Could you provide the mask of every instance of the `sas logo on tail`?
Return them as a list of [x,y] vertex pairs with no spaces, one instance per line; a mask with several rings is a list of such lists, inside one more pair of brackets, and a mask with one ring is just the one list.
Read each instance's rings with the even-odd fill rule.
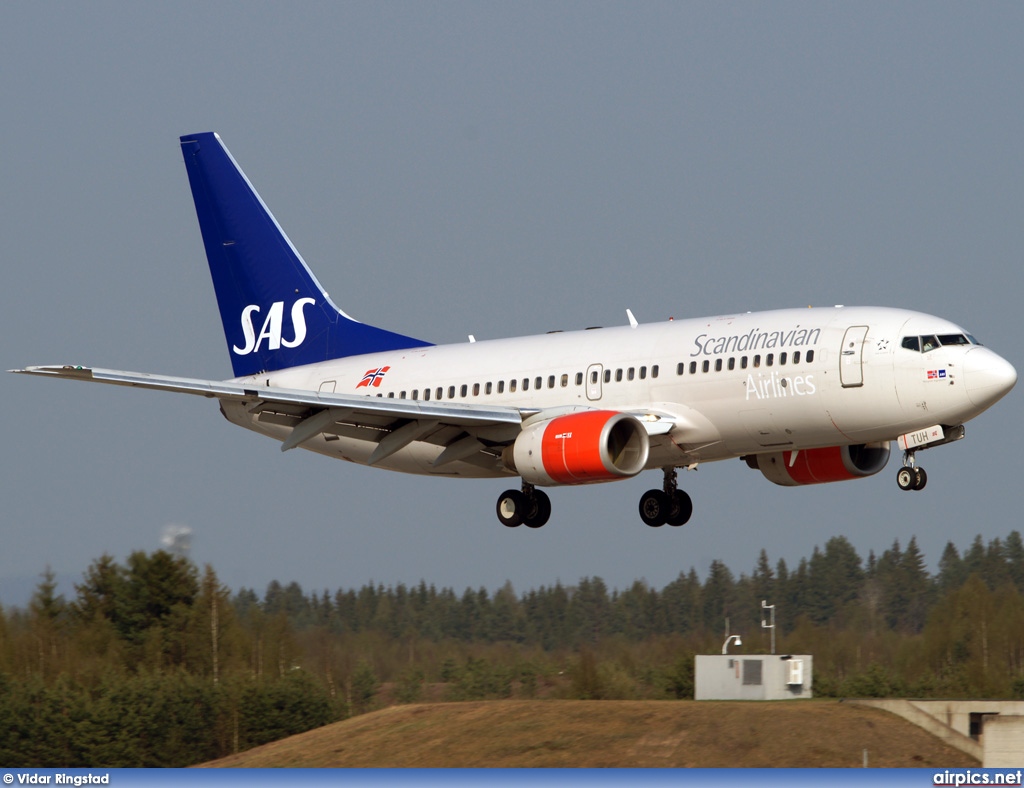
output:
[[306,337],[307,328],[303,311],[305,306],[315,304],[315,298],[301,298],[292,305],[290,314],[294,335],[291,340],[283,338],[284,301],[273,302],[263,322],[259,334],[256,333],[253,321],[253,315],[260,312],[260,306],[254,304],[246,306],[241,313],[241,325],[245,341],[244,347],[231,346],[236,354],[244,356],[259,350],[264,340],[267,340],[267,349],[273,351],[279,350],[282,346],[286,348],[293,348],[302,344]]
[[384,366],[374,369],[367,370],[361,381],[356,386],[356,388],[369,387],[379,388],[383,380],[384,376],[389,370],[391,366]]

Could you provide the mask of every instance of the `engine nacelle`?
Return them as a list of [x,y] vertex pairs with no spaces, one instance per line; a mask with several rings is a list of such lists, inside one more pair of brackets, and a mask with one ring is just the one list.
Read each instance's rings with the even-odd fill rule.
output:
[[646,430],[636,418],[619,412],[594,410],[561,416],[529,425],[520,433],[515,442],[503,455],[504,462],[528,483],[546,486],[593,483],[631,477],[643,470],[649,454],[649,439]]
[[750,467],[759,470],[771,482],[785,486],[796,486],[841,481],[874,475],[881,471],[887,463],[890,455],[890,442],[878,442],[873,443],[802,450],[794,453],[790,451],[747,456],[746,461]]

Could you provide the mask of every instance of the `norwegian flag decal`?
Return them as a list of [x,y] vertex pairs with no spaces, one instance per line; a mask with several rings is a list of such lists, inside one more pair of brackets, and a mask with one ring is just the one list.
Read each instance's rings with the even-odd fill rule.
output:
[[940,370],[927,370],[927,379],[932,380],[941,379],[945,379],[947,376],[947,370],[944,369]]
[[367,370],[361,381],[357,384],[356,388],[369,387],[379,388],[385,375],[389,370],[391,366],[386,366],[373,369]]

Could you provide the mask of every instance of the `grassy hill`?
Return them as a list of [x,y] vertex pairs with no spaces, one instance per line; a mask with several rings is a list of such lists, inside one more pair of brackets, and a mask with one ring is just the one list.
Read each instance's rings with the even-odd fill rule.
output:
[[860,767],[866,748],[870,767],[970,767],[979,763],[911,724],[886,712],[827,701],[739,702],[648,701],[547,701],[436,703],[396,706],[347,720],[206,764],[210,767]]

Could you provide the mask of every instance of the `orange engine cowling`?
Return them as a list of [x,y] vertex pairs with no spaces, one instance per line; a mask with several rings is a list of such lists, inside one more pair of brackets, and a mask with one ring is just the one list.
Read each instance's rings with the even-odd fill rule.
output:
[[643,425],[633,416],[613,411],[594,410],[575,413],[528,425],[504,454],[504,462],[528,483],[545,486],[593,483],[631,477],[643,470],[649,454],[649,438]]
[[795,452],[787,451],[768,454],[752,455],[745,458],[750,467],[761,471],[766,478],[774,483],[785,486],[796,486],[840,481],[871,476],[881,471],[887,463],[890,455],[890,442],[878,442],[873,443],[812,449]]

